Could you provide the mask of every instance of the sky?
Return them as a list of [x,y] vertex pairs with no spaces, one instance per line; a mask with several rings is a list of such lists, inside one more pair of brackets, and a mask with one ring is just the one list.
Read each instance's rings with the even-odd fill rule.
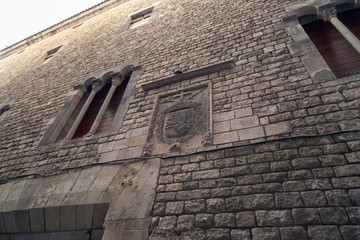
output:
[[2,0],[0,3],[0,50],[1,50],[45,29],[58,23],[99,3],[105,0],[62,0],[58,1],[52,0],[53,1],[45,0]]

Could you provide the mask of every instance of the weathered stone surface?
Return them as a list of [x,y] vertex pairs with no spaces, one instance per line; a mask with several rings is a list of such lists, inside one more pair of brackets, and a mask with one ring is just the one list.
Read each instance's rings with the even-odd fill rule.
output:
[[277,207],[280,208],[301,207],[303,204],[301,200],[300,195],[299,193],[276,193],[275,196],[275,202]]
[[232,130],[236,130],[248,128],[254,127],[259,125],[259,120],[257,116],[248,116],[250,117],[238,118],[231,120],[231,128]]
[[349,195],[353,203],[357,205],[360,205],[360,189],[350,189],[349,191]]
[[176,216],[167,216],[165,217],[161,217],[159,221],[159,228],[164,229],[174,229],[176,226],[177,219]]
[[219,239],[226,240],[230,240],[230,230],[228,229],[217,229],[213,228],[215,229],[210,229],[206,231],[206,233],[207,239],[212,240],[221,240]]
[[206,200],[207,212],[212,213],[224,212],[225,210],[225,203],[224,199],[220,198],[211,198]]
[[252,235],[254,240],[264,240],[264,239],[268,240],[272,239],[273,240],[280,240],[280,234],[278,228],[252,228]]
[[320,239],[324,237],[325,236],[327,236],[328,239],[341,239],[341,235],[337,227],[335,226],[327,225],[329,226],[309,226],[308,229],[308,234],[311,240],[312,239]]
[[308,191],[306,192],[301,192],[300,194],[305,206],[308,207],[312,207],[327,206],[327,203],[326,198],[324,193],[320,191]]
[[148,236],[148,230],[125,230],[123,235],[122,238],[125,239],[133,239],[146,240]]
[[250,231],[248,230],[232,230],[231,233],[231,239],[234,240],[250,240],[251,238]]
[[235,214],[231,213],[217,213],[219,214],[215,214],[214,219],[214,226],[217,227],[235,227]]
[[317,209],[309,208],[297,208],[299,209],[294,209],[291,211],[292,213],[293,218],[296,225],[301,225],[316,224],[320,224],[321,222],[321,220]]
[[[359,109],[359,75],[336,78],[311,42],[297,18],[305,11],[319,7],[324,1],[195,1],[156,1],[133,0],[108,2],[48,30],[0,52],[0,111],[10,98],[17,99],[0,119],[0,232],[26,230],[34,232],[57,231],[62,228],[100,229],[105,227],[104,239],[144,239],[149,232],[149,239],[321,239],[325,237],[349,239],[359,238],[358,217],[360,179],[358,175],[360,158]],[[62,140],[88,94],[81,100],[82,91],[89,87],[92,78],[109,81],[114,73],[127,74],[132,69],[132,74],[110,131],[76,139]],[[157,117],[156,108],[166,94],[169,106],[174,102],[194,101],[196,97],[209,104],[203,116],[195,121],[187,121],[187,116],[172,123],[181,128],[188,124],[193,127],[198,137],[176,143],[180,139],[174,139],[163,146],[145,144],[151,137],[151,120]],[[128,31],[125,22],[150,6],[154,6],[148,23]],[[35,68],[28,66],[48,50],[59,45],[63,45],[51,61]],[[61,136],[50,144],[37,144],[50,132],[62,132]],[[204,84],[211,84],[209,94],[201,98],[197,89]],[[152,160],[157,151],[148,151],[158,147],[164,149],[161,159]],[[166,110],[171,114],[189,111],[187,107]],[[21,191],[15,190],[22,181],[28,181]],[[214,69],[226,62],[231,64],[219,71]],[[142,153],[153,155],[149,159],[138,158]],[[184,74],[172,75],[173,69],[180,69]],[[73,24],[85,21],[84,25],[72,29]],[[146,223],[148,218],[154,218],[149,229]],[[97,174],[89,172],[97,168],[101,169]],[[347,9],[336,6],[346,15]],[[144,87],[150,85],[155,88],[148,90]],[[208,132],[200,131],[206,125]]]
[[258,127],[250,128],[238,130],[239,139],[240,141],[247,140],[255,139],[265,137],[265,134],[262,126]]
[[258,226],[263,226],[267,227],[272,226],[289,226],[293,225],[291,214],[289,210],[274,210],[270,211],[255,211],[256,218],[257,220]]
[[181,215],[183,216],[179,216],[177,220],[177,225],[178,229],[182,230],[183,231],[190,230],[194,228],[195,224],[195,219],[194,215]]
[[225,199],[226,210],[229,212],[236,212],[243,209],[242,204],[242,200],[240,196],[238,197],[230,197]]
[[197,227],[204,228],[210,228],[214,226],[214,222],[213,215],[211,214],[196,214],[195,220],[195,224]]
[[245,209],[269,209],[273,208],[275,204],[274,202],[273,195],[271,194],[255,194],[253,195],[244,196],[243,199],[243,205]]
[[201,200],[203,199],[199,200],[195,200],[185,201],[185,212],[188,213],[195,213],[204,212],[205,210],[205,200]]
[[335,188],[356,188],[360,187],[360,177],[346,177],[342,178],[332,178],[331,180],[334,187]]
[[267,136],[279,135],[280,134],[291,133],[293,130],[291,126],[288,122],[280,122],[282,123],[277,123],[265,126],[265,132]]
[[319,208],[319,211],[321,219],[324,224],[345,224],[349,222],[346,212],[344,208],[335,207],[333,208]]
[[360,207],[349,207],[345,209],[347,210],[346,211],[349,217],[351,223],[354,224],[359,224],[360,222]]
[[212,169],[214,170],[210,170],[194,172],[191,174],[193,174],[192,177],[193,175],[193,180],[197,180],[213,178],[218,178],[220,175],[220,173],[218,169]]
[[256,226],[256,222],[254,212],[250,212],[249,211],[245,212],[240,212],[236,214],[236,219],[237,227],[252,227]]
[[227,132],[216,134],[214,134],[214,138],[213,143],[216,144],[222,144],[237,141],[239,140],[239,137],[237,131],[229,131],[231,132]]
[[166,205],[165,214],[179,214],[183,213],[184,209],[184,202],[182,201],[178,201],[180,202],[168,202]]
[[310,180],[305,180],[305,184],[307,188],[307,189],[312,190],[321,189],[319,190],[323,190],[332,189],[333,188],[331,184],[329,179],[312,179]]
[[285,181],[287,182],[283,182],[282,186],[283,186],[284,191],[298,191],[305,190],[305,183],[302,181]]
[[345,190],[334,190],[330,191],[326,191],[325,193],[330,206],[350,206],[351,204],[350,198]]
[[355,176],[359,174],[360,170],[360,164],[354,164],[350,165],[337,167],[334,167],[334,171],[337,177],[351,176]]
[[358,239],[360,236],[360,226],[348,226],[344,225],[346,226],[341,226],[340,229],[341,233],[345,240],[346,239],[351,239],[353,238]]
[[304,240],[308,239],[308,237],[305,229],[306,228],[298,226],[300,227],[284,227],[280,228],[280,232],[282,240],[283,239],[293,240],[304,239]]
[[140,170],[134,178],[130,187],[126,188],[122,192],[114,205],[109,207],[109,213],[106,218],[106,220],[131,219],[138,218],[142,219],[148,217],[152,208],[153,200],[155,197],[155,191],[158,174],[160,167],[160,159],[152,159],[145,162]]

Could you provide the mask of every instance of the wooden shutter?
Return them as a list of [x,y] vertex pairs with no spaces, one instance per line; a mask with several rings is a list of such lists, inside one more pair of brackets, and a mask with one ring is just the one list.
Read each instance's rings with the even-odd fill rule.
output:
[[[318,20],[303,26],[305,30],[331,69],[338,78],[345,77],[357,74],[360,74],[360,55],[350,44],[338,31],[331,23]],[[360,9],[355,9],[338,14],[338,18],[360,39]]]

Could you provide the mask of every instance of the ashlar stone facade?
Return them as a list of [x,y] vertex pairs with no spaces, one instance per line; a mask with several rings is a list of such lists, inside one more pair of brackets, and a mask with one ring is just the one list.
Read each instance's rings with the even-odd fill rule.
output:
[[[325,9],[330,9],[345,13],[360,7],[358,0],[267,1],[193,0],[109,0],[30,37],[0,52],[0,109],[6,109],[0,116],[0,239],[71,239],[116,240],[205,239],[209,240],[264,239],[335,239],[352,240],[360,237],[360,74],[337,79],[302,27],[304,18],[307,23],[322,18]],[[96,95],[93,89],[126,76],[130,78],[108,131],[75,137],[68,134],[84,108]],[[58,47],[56,52],[48,61],[37,64],[41,58]],[[141,17],[147,21],[128,28]],[[104,100],[98,106],[110,103]]]

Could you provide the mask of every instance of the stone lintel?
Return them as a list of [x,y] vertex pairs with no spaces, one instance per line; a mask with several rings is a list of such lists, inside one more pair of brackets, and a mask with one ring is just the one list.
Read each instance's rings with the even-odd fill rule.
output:
[[183,81],[184,80],[193,78],[220,71],[234,67],[235,65],[233,60],[228,60],[230,61],[226,61],[219,63],[207,66],[199,69],[193,70],[176,75],[173,75],[162,78],[158,80],[147,83],[142,84],[141,87],[145,90],[149,90],[162,87],[171,84]]

